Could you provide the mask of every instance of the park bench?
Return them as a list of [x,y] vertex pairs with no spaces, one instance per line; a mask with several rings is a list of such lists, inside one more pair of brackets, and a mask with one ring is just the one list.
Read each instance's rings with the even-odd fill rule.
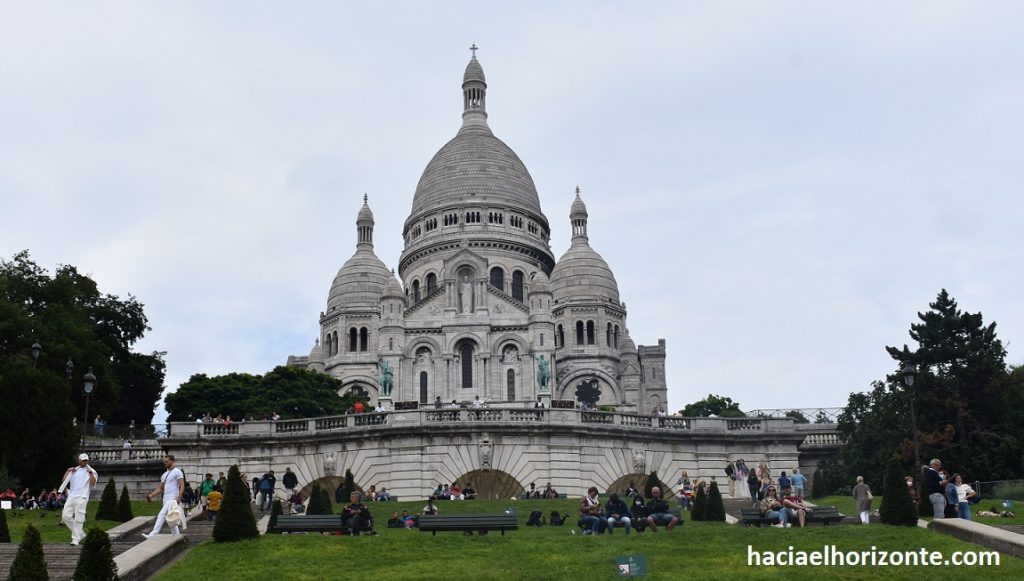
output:
[[455,531],[483,531],[498,530],[504,535],[505,530],[518,530],[517,515],[502,513],[500,514],[475,514],[453,515],[421,515],[418,520],[418,528],[424,532],[432,532],[436,537],[436,532]]
[[[271,534],[292,533],[306,533],[311,532],[320,533],[327,532],[331,533],[347,531],[347,527],[343,523],[339,514],[332,515],[280,515],[276,517],[276,523],[266,531]],[[372,530],[372,522],[359,530],[368,532]]]
[[[806,524],[820,523],[825,526],[840,522],[844,517],[833,507],[815,507],[812,511],[806,518]],[[742,508],[741,514],[740,524],[747,526],[752,525],[760,527],[762,524],[769,525],[777,524],[777,519],[768,519],[763,516],[758,508]],[[798,522],[795,517],[791,517],[789,522],[794,523]]]

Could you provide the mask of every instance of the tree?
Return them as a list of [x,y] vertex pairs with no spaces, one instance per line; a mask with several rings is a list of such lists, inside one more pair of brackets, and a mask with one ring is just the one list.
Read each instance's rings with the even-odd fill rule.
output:
[[9,571],[8,581],[45,581],[49,579],[43,552],[40,534],[33,525],[29,524],[26,528],[21,544]]
[[343,386],[340,380],[326,374],[293,367],[280,366],[261,376],[244,373],[234,373],[212,377],[201,374],[194,375],[175,392],[167,395],[166,404],[170,421],[187,421],[208,414],[224,414],[236,419],[248,417],[264,417],[277,413],[285,418],[326,416],[341,414],[358,400],[368,406],[368,398],[349,391],[342,397],[337,396]]
[[118,516],[117,520],[121,522],[128,522],[134,518],[129,492],[126,484],[122,489],[118,504]]
[[725,512],[723,499],[718,487],[717,482],[712,481],[710,487],[707,498],[704,516],[704,521],[717,522],[725,522]]
[[280,499],[275,499],[272,504],[272,508],[268,528],[272,529],[276,527],[278,515],[279,516],[283,514],[283,509],[282,504]]
[[251,497],[248,486],[243,482],[237,465],[232,465],[229,469],[226,486],[220,510],[215,521],[213,535],[215,542],[233,542],[246,539],[258,538],[259,534],[253,514],[250,502]]
[[916,526],[918,519],[918,510],[912,500],[904,479],[904,471],[898,454],[892,454],[887,463],[885,480],[883,484],[883,495],[880,510],[880,516],[881,522],[888,525],[905,526]]
[[[98,380],[90,398],[90,413],[113,419],[131,416],[139,426],[149,423],[163,387],[163,362],[161,354],[141,355],[131,350],[149,329],[142,303],[130,296],[126,299],[100,292],[96,282],[67,265],[58,266],[52,275],[32,261],[26,250],[7,261],[0,259],[0,391],[7,401],[18,401],[18,406],[0,406],[0,440],[5,444],[0,453],[0,464],[5,464],[28,486],[36,488],[58,479],[77,446],[77,433],[72,424],[73,418],[83,419],[85,399],[80,378],[91,367]],[[133,377],[140,360],[152,368],[147,381],[143,377],[125,385],[125,377]],[[43,347],[37,361],[33,359],[30,348],[36,341]],[[64,367],[70,358],[76,366],[69,381]],[[31,449],[33,454],[16,454],[11,451]]]
[[113,552],[108,534],[97,527],[93,527],[88,532],[82,542],[82,547],[72,581],[114,581],[118,579],[118,569],[114,559]]
[[112,477],[107,483],[104,488],[98,508],[95,516],[95,520],[119,520],[119,513],[117,492],[115,482]]
[[706,520],[707,508],[707,495],[702,484],[703,483],[698,483],[696,492],[694,498],[693,505],[691,509],[691,520],[696,521],[702,521]]
[[709,417],[713,415],[720,417],[745,417],[745,414],[741,411],[737,402],[733,402],[730,397],[725,397],[709,394],[706,398],[690,404],[684,407],[679,413],[685,417]]
[[333,511],[327,491],[318,484],[313,486],[310,495],[309,503],[306,510],[306,514],[311,515],[319,515],[332,514]]
[[11,538],[8,525],[6,518],[6,510],[0,510],[0,543],[11,543]]
[[336,489],[335,496],[335,502],[340,504],[347,503],[349,500],[351,493],[358,491],[354,481],[354,477],[350,469],[346,469],[345,476],[342,484]]
[[645,497],[650,498],[652,497],[651,491],[656,486],[661,490],[663,499],[671,495],[671,491],[660,479],[655,469],[648,476],[643,490]]
[[807,417],[799,410],[788,410],[784,415],[784,417],[791,418],[793,419],[795,424],[806,424],[810,423]]

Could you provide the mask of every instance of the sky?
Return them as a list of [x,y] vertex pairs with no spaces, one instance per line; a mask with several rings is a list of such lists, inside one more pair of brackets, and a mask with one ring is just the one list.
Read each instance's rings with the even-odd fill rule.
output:
[[417,180],[430,158],[460,128],[461,77],[474,42],[487,77],[489,125],[531,171],[550,225],[556,258],[569,247],[569,208],[577,185],[588,207],[590,242],[614,270],[636,344],[666,339],[670,411],[713,393],[729,396],[745,409],[837,406],[896,368],[883,347],[909,343],[908,327],[944,287],[966,309],[997,323],[1012,364],[1024,364],[1024,276],[1019,253],[1024,236],[1024,147],[1024,4],[1017,2],[388,2],[31,2],[0,1],[0,256],[8,259],[24,248],[46,269],[69,263],[96,280],[102,291],[143,301],[152,328],[136,349],[167,352],[169,392],[196,373],[265,372],[312,347],[332,279],[355,249],[355,218],[366,192],[375,215],[375,253],[395,268]]

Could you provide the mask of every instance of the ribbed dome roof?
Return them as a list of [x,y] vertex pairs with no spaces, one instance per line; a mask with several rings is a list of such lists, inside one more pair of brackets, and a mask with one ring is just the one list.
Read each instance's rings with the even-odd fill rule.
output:
[[482,67],[478,60],[474,57],[472,57],[465,70],[463,82],[475,81],[486,82],[486,81]]
[[637,348],[634,342],[627,331],[625,331],[622,338],[620,342],[620,353],[625,354],[630,354],[637,355]]
[[385,288],[384,297],[395,297],[404,299],[405,295],[400,284],[392,269],[389,276],[390,280]]
[[607,298],[616,305],[620,303],[617,283],[612,272],[602,257],[590,247],[585,238],[576,238],[566,252],[557,262],[551,274],[551,288],[555,301],[561,303],[571,298],[573,302],[608,302]]
[[494,136],[486,125],[467,125],[451,140],[440,149],[427,165],[416,188],[411,213],[414,217],[425,211],[441,205],[450,204],[473,194],[473,202],[518,207],[542,216],[538,194],[532,178],[520,158],[503,142]]
[[335,308],[354,305],[367,306],[376,306],[389,283],[395,277],[381,260],[377,257],[369,245],[360,245],[355,253],[339,270],[330,289],[328,300],[328,312]]

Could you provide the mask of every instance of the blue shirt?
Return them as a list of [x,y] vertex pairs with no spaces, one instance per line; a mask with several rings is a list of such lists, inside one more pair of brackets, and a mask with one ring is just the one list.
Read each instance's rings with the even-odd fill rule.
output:
[[793,487],[798,488],[804,488],[806,481],[806,477],[802,474],[797,473],[793,474],[791,478]]

